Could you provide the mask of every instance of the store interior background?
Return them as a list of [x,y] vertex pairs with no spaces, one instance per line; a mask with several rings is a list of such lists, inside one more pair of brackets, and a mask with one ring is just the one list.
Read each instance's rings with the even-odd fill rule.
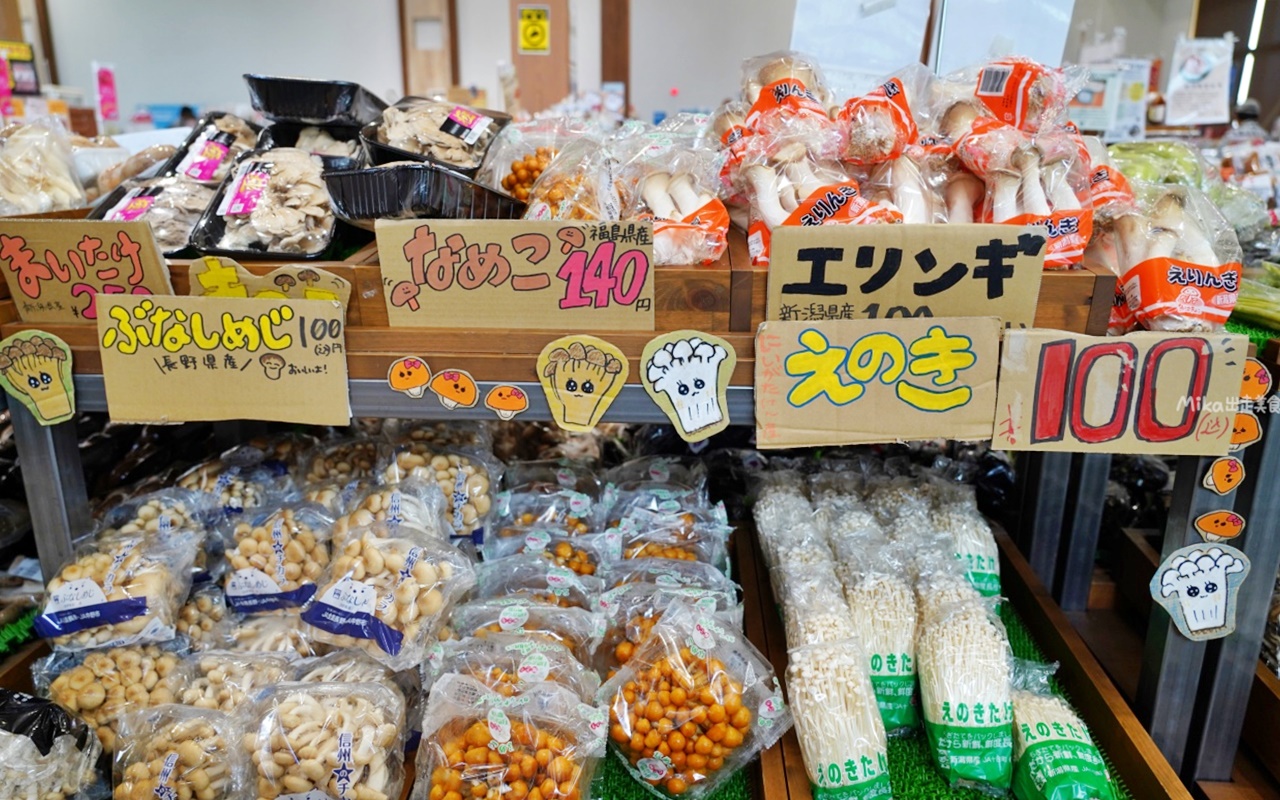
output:
[[[59,84],[86,90],[93,60],[114,64],[122,108],[127,114],[143,103],[190,105],[198,110],[247,108],[241,76],[246,71],[355,80],[393,102],[406,92],[400,58],[399,0],[363,0],[358,4],[337,0],[227,0],[214,4],[167,0],[45,0]],[[711,110],[738,85],[739,64],[748,56],[791,47],[797,0],[634,0],[630,5],[630,102],[637,118],[651,120],[655,111]],[[1190,30],[1196,0],[1039,0],[1019,3],[1002,0],[969,0],[973,18],[991,20],[1012,6],[1027,19],[1068,19],[1062,61],[1078,61],[1082,43],[1096,31],[1126,30],[1125,55],[1169,59],[1177,36]],[[508,0],[457,0],[458,84],[485,90],[491,104],[500,107],[499,62],[510,61],[511,25]],[[570,0],[572,74],[578,89],[593,90],[602,83],[602,29],[605,19],[602,0]],[[40,42],[35,0],[0,0],[19,9],[26,36],[0,36]],[[447,36],[449,26],[424,23],[411,30],[409,39],[429,48]],[[1237,6],[1253,8],[1253,0],[1214,0],[1215,16],[1229,19]],[[849,51],[855,58],[860,48],[856,27],[848,35]],[[903,54],[902,64],[916,56]]]

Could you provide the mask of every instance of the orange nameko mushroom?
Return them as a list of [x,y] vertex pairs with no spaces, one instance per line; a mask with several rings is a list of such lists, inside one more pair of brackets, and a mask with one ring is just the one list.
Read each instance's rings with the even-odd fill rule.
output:
[[445,370],[438,373],[431,381],[429,387],[439,398],[442,405],[449,409],[474,407],[478,400],[478,390],[475,382],[467,372],[456,370]]
[[485,406],[496,413],[500,419],[509,420],[518,414],[528,409],[529,403],[527,394],[519,388],[511,385],[499,385],[491,390],[485,398]]
[[421,398],[424,394],[431,377],[430,369],[424,360],[416,357],[407,357],[398,360],[391,365],[388,374],[388,383],[393,390],[402,392],[413,398]]

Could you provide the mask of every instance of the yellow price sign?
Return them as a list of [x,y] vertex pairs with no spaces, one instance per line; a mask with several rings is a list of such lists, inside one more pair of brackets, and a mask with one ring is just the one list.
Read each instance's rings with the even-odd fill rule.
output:
[[519,50],[521,54],[535,54],[544,55],[549,54],[550,46],[549,6],[543,5],[520,5],[518,9]]

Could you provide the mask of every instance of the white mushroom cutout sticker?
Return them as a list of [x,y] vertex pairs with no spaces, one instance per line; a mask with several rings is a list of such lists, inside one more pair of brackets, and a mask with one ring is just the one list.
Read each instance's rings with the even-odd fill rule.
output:
[[594,428],[625,384],[629,373],[629,364],[622,352],[611,343],[589,335],[570,335],[553,341],[545,346],[537,360],[537,372],[553,419],[562,429],[579,432],[589,432]]
[[643,385],[656,404],[667,414],[683,439],[689,442],[702,441],[725,429],[730,423],[725,396],[728,384],[736,363],[736,353],[732,345],[724,340],[699,331],[683,330],[669,333],[651,340],[643,350],[641,377]]
[[69,420],[75,416],[75,397],[72,376],[72,356],[70,347],[59,337],[37,330],[30,330],[14,334],[0,342],[0,384],[7,393],[25,406],[41,425],[48,426]]
[[1235,629],[1236,597],[1239,588],[1250,570],[1250,562],[1245,555],[1231,546],[1217,545],[1193,545],[1177,550],[1159,567],[1149,586],[1154,600],[1167,610],[1180,633],[1195,641],[1219,638],[1229,635]]

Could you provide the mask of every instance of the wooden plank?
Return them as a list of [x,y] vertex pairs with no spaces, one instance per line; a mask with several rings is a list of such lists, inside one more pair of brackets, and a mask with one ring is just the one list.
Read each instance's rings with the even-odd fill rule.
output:
[[1116,576],[1117,593],[1124,611],[1138,619],[1145,620],[1149,618],[1152,601],[1148,587],[1151,579],[1159,565],[1160,554],[1152,545],[1145,529],[1125,529],[1117,547]]
[[1275,726],[1280,718],[1280,679],[1259,661],[1256,672],[1242,734],[1242,742],[1255,753],[1273,777],[1280,782],[1280,738],[1276,734]]
[[1005,532],[999,530],[996,537],[1002,553],[1002,583],[1007,596],[1048,658],[1059,662],[1058,678],[1071,697],[1075,707],[1109,757],[1134,797],[1189,800],[1192,796],[1160,752],[1106,673]]
[[30,693],[34,691],[32,683],[31,666],[38,659],[46,655],[50,652],[46,643],[42,640],[37,640],[26,645],[0,663],[0,687],[10,690]]

